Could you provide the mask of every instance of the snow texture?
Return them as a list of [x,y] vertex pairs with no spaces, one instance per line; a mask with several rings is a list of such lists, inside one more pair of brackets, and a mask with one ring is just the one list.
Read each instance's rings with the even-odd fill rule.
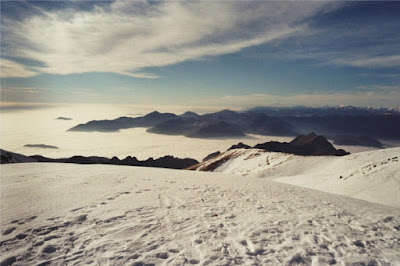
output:
[[[377,265],[400,265],[400,211],[398,207],[387,206],[276,182],[267,178],[255,178],[251,176],[123,166],[58,164],[54,163],[29,163],[23,164],[1,165],[1,265],[96,265],[302,265]],[[290,155],[271,154],[270,164],[279,167],[279,163],[289,163]],[[335,173],[335,179],[339,179],[338,174],[348,177],[349,173]],[[299,175],[306,171],[299,169]],[[380,154],[382,160],[387,156]]]
[[240,149],[227,151],[199,165],[198,170],[211,170],[228,174],[266,178],[281,182],[360,199],[396,207],[400,207],[400,147],[380,150],[362,152],[341,157],[327,156],[299,156],[282,153],[268,152],[256,149]]

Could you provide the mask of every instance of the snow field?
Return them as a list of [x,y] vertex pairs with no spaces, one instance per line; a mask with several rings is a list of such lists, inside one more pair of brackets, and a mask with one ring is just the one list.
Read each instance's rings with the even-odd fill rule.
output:
[[[299,156],[282,153],[267,152],[262,150],[254,149],[241,149],[228,151],[201,164],[199,170],[206,169],[208,165],[213,164],[219,165],[214,171],[229,174],[266,178],[281,182],[323,191],[392,206],[400,207],[400,148],[391,148],[372,151],[362,152],[340,157],[328,156]],[[227,156],[231,158],[225,162],[218,164],[220,160]]]
[[30,163],[29,164],[1,165],[1,261],[6,264],[12,262],[16,265],[222,265],[287,265],[298,264],[321,265],[331,264],[348,265],[384,265],[388,263],[395,265],[400,263],[400,209],[275,182],[265,178],[256,178],[213,173],[119,166]]

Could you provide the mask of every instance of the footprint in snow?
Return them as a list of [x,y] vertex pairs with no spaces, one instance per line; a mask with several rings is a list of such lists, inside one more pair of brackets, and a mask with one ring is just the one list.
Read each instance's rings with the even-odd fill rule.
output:
[[3,231],[2,235],[8,235],[12,233],[16,228],[17,227],[11,227]]

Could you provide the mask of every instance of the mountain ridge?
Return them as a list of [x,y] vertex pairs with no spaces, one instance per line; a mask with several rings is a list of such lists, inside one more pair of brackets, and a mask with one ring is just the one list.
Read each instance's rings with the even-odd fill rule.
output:
[[180,135],[197,138],[222,138],[245,137],[249,134],[279,136],[295,136],[313,131],[323,135],[337,135],[360,136],[391,140],[400,140],[400,113],[392,109],[377,109],[352,107],[340,108],[307,108],[303,107],[283,108],[263,108],[259,107],[242,112],[237,112],[226,109],[218,112],[201,115],[189,111],[178,116],[172,113],[162,113],[155,111],[144,116],[135,118],[129,117],[122,117],[112,120],[93,120],[86,123],[77,125],[69,129],[70,132],[76,131],[89,132],[118,132],[119,130],[138,127],[145,127],[151,133],[171,135]]
[[111,158],[96,156],[82,156],[78,155],[66,158],[50,158],[39,155],[27,156],[20,154],[10,152],[0,149],[1,153],[1,164],[17,163],[36,162],[68,163],[81,164],[98,164],[121,165],[133,166],[154,167],[176,169],[183,169],[198,163],[198,161],[194,159],[190,158],[177,158],[169,155],[154,159],[151,157],[146,160],[139,160],[135,157],[128,156],[124,159],[120,160],[119,158],[115,156]]

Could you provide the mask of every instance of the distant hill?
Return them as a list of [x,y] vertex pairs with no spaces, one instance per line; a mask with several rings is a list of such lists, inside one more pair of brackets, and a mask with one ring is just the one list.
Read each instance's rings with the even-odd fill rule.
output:
[[294,126],[300,132],[307,132],[314,131],[320,134],[329,135],[366,135],[380,139],[389,139],[400,140],[400,115],[392,114],[372,114],[368,115],[335,115],[315,116],[293,117],[295,116],[281,118]]
[[383,144],[379,141],[375,139],[368,136],[356,136],[342,135],[338,135],[340,136],[335,136],[331,139],[333,139],[333,144],[340,145],[364,146],[367,147],[383,148]]
[[187,112],[186,112],[180,115],[180,117],[193,118],[197,118],[201,115],[198,115],[198,114],[194,112],[189,111]]
[[151,158],[142,161],[134,157],[129,156],[121,160],[116,157],[110,159],[105,157],[93,156],[74,156],[67,158],[59,158],[57,159],[49,158],[39,155],[30,156],[26,156],[21,154],[14,153],[0,149],[1,153],[1,164],[15,163],[38,162],[72,163],[79,164],[99,164],[122,165],[134,166],[155,167],[177,169],[182,169],[187,168],[193,165],[198,163],[198,161],[194,159],[188,158],[178,158],[171,156],[166,156],[155,159]]
[[157,124],[177,117],[175,114],[169,113],[160,113],[156,111],[146,115],[146,116],[134,118],[128,117],[121,117],[114,120],[96,120],[90,121],[85,124],[80,124],[68,130],[69,131],[76,131],[91,132],[95,131],[102,132],[111,132],[118,131],[121,129],[133,128],[138,127],[151,127]]
[[15,153],[0,149],[1,159],[1,164],[18,163],[37,162],[34,158],[30,158],[30,157]]
[[88,164],[101,164],[124,165],[135,166],[156,167],[176,169],[183,169],[195,164],[199,161],[190,158],[186,158],[182,159],[171,156],[166,156],[156,159],[150,158],[146,160],[142,161],[139,160],[134,157],[129,156],[122,160],[121,160],[116,157],[111,158],[92,156],[87,157],[83,156],[75,156],[68,158],[64,158],[56,159],[48,158],[38,155],[29,157],[39,162],[52,162],[65,163]]
[[248,109],[248,111],[256,112],[260,113],[264,113],[271,116],[294,116],[298,117],[311,116],[317,116],[340,115],[365,116],[376,114],[385,114],[400,115],[400,108],[377,108],[365,107],[343,106],[335,106],[313,107],[300,106],[286,107],[273,107],[259,106],[252,108]]
[[290,124],[299,132],[304,133],[312,131],[325,135],[338,135],[369,136],[373,138],[400,140],[400,108],[381,108],[359,107],[348,106],[340,107],[311,107],[298,106],[294,107],[257,107],[247,110],[253,112],[260,113],[279,118],[284,121]]

